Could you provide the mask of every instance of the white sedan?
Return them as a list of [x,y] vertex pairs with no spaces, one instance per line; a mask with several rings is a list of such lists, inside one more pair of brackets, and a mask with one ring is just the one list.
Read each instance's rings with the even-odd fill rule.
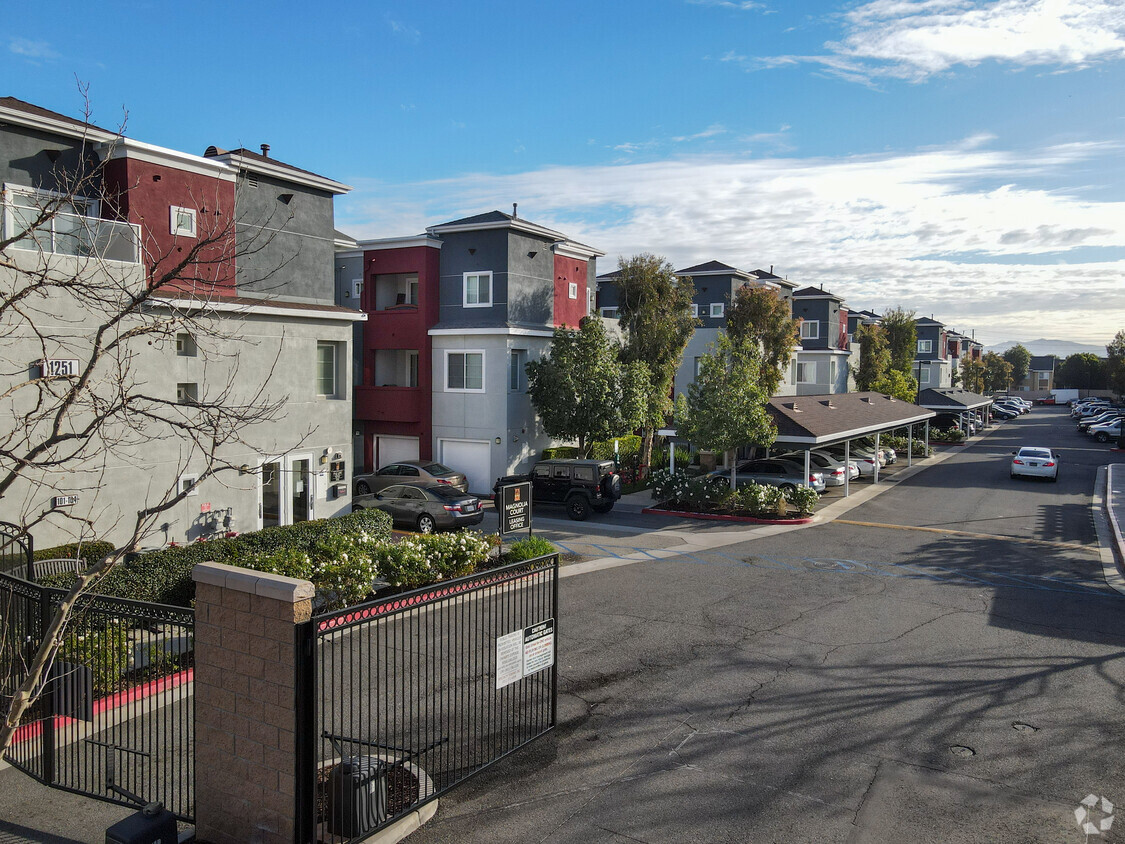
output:
[[1023,446],[1018,451],[1013,453],[1010,469],[1010,478],[1015,478],[1021,476],[1047,478],[1053,482],[1058,480],[1058,455],[1048,448]]

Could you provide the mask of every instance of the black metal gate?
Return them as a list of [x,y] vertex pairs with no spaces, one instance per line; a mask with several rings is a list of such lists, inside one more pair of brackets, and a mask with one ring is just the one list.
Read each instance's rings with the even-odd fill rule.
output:
[[[86,594],[80,597],[54,660],[41,685],[39,697],[25,716],[4,759],[34,778],[53,787],[117,803],[160,802],[181,820],[191,822],[194,810],[193,698],[192,693],[194,618],[193,610]],[[66,592],[40,585],[10,573],[0,572],[0,705],[5,709],[28,675],[28,669]]]
[[338,844],[358,840],[448,791],[459,783],[552,729],[556,723],[557,685],[555,661],[558,606],[558,556],[553,555],[317,616],[298,630],[298,841]]
[[0,572],[10,573],[33,580],[33,538],[17,525],[5,522],[0,522]]

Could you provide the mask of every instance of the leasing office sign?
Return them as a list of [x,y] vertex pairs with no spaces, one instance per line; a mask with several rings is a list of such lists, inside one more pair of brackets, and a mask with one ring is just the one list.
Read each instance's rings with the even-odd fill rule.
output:
[[531,481],[527,481],[507,485],[501,487],[499,499],[500,532],[502,536],[508,533],[527,531],[531,535]]

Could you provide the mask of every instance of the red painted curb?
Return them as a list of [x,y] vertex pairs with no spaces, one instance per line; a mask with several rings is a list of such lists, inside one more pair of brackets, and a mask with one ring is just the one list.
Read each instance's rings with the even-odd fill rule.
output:
[[694,513],[682,511],[674,511],[655,508],[646,508],[640,511],[644,514],[650,514],[672,516],[702,520],[728,521],[774,525],[796,525],[807,524],[813,522],[813,517],[794,519],[764,519],[751,517],[717,514]]

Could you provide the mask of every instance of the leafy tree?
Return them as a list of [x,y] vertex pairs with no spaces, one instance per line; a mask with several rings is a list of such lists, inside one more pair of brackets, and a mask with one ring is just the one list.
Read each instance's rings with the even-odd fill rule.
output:
[[1117,332],[1114,338],[1106,347],[1108,358],[1106,366],[1109,385],[1118,396],[1125,394],[1125,329]]
[[876,389],[873,385],[887,373],[891,364],[891,356],[886,332],[881,326],[872,324],[861,324],[856,332],[855,338],[860,347],[859,364],[855,374],[856,386],[857,391],[870,391]]
[[900,307],[895,307],[884,312],[881,325],[886,333],[891,359],[891,368],[906,374],[911,373],[917,350],[917,331],[915,321],[915,310],[907,311]]
[[663,424],[672,407],[670,399],[674,378],[687,344],[699,322],[690,312],[695,289],[690,278],[677,278],[671,264],[661,257],[646,253],[619,261],[618,293],[619,323],[625,337],[623,360],[627,363],[644,363],[649,372],[645,412],[640,422],[643,437],[641,463],[645,466],[651,465],[654,430]]
[[1007,350],[1002,355],[1003,359],[1012,365],[1012,379],[1013,383],[1018,383],[1023,381],[1027,376],[1032,355],[1028,349],[1021,344],[1017,344]]
[[1059,387],[1090,390],[1095,389],[1104,389],[1107,383],[1106,374],[1107,362],[1096,355],[1091,353],[1079,353],[1070,355],[1060,363],[1056,373],[1056,380]]
[[580,453],[585,457],[591,442],[610,438],[632,430],[639,424],[647,407],[649,379],[647,366],[639,361],[622,365],[619,346],[609,338],[603,323],[599,318],[583,319],[579,329],[556,328],[548,357],[526,364],[530,398],[549,435],[564,440],[577,440]]
[[[761,370],[764,365],[761,350],[752,342],[734,342],[724,333],[720,333],[717,341],[701,359],[699,374],[688,389],[687,398],[678,406],[682,417],[677,419],[677,429],[680,436],[709,451],[726,452],[748,444],[768,446],[776,439],[776,428],[766,409],[770,396],[761,387]],[[731,460],[731,487],[735,487],[735,464]]]
[[914,403],[918,396],[918,382],[914,377],[890,368],[871,385],[870,390],[892,396],[901,400]]
[[966,357],[961,360],[959,368],[962,386],[966,390],[976,393],[984,393],[984,382],[985,366],[981,360]]
[[761,386],[767,396],[772,396],[777,390],[791,359],[799,328],[799,320],[791,317],[791,305],[773,288],[744,285],[735,292],[726,314],[726,331],[733,343],[756,342],[762,351]]
[[1012,379],[1012,365],[1001,356],[989,351],[982,358],[984,373],[983,377],[985,390],[992,392],[1005,391],[1009,389]]

